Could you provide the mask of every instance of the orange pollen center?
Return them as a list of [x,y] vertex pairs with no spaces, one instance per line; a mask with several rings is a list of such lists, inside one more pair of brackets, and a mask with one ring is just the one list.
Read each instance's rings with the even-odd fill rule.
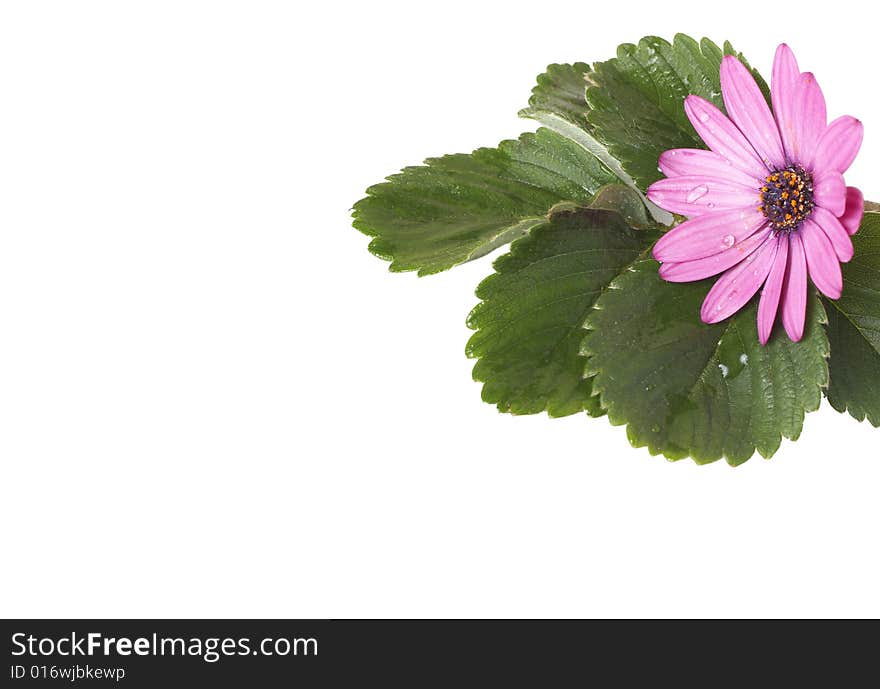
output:
[[797,229],[803,221],[811,214],[813,207],[813,180],[812,175],[799,166],[792,166],[773,172],[767,176],[761,188],[759,209],[770,222],[775,231],[789,233]]

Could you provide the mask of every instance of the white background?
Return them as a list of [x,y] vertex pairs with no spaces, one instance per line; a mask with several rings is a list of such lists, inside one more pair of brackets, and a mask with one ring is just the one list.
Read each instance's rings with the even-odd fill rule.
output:
[[667,461],[628,446],[623,428],[587,418],[509,417],[482,403],[463,353],[474,285],[491,270],[487,259],[430,278],[393,274],[366,250],[368,240],[350,227],[349,209],[369,184],[427,156],[491,145],[535,126],[515,116],[546,63],[609,58],[618,43],[680,31],[734,41],[767,76],[777,42],[788,41],[825,89],[831,117],[850,112],[866,122],[866,145],[847,179],[880,196],[880,115],[875,92],[876,27],[845,12],[819,13],[818,6],[739,2],[720,8],[702,3],[469,2],[440,3],[98,2],[4,2],[0,14],[0,452],[2,465],[0,603],[1,616],[878,616],[879,432],[827,407],[807,417],[801,442],[786,442],[771,462],[757,457],[740,468]]

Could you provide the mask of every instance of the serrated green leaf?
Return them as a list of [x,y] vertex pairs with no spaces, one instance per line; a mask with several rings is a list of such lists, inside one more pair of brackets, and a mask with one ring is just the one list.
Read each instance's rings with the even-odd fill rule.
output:
[[841,412],[847,411],[859,421],[866,419],[875,427],[880,425],[880,213],[865,213],[859,232],[852,237],[855,253],[851,262],[842,266],[844,291],[838,301],[823,299],[828,313],[828,336],[831,347],[830,367],[830,384],[826,394],[831,406]]
[[817,296],[810,297],[805,334],[800,343],[792,343],[778,331],[764,348],[758,343],[755,301],[730,319],[715,325],[703,324],[699,317],[700,306],[714,280],[680,284],[665,282],[658,275],[658,263],[649,258],[639,261],[610,285],[587,320],[582,352],[587,357],[586,372],[593,377],[593,385],[613,424],[627,424],[627,434],[634,447],[647,446],[652,454],[662,453],[672,460],[690,456],[701,464],[725,457],[732,466],[744,462],[756,451],[768,458],[778,449],[782,436],[795,440],[800,434],[805,412],[817,409],[828,378],[827,358],[829,347],[824,330],[825,312]]
[[546,72],[538,76],[537,85],[533,88],[528,107],[520,112],[521,116],[534,119],[537,113],[553,113],[587,131],[592,129],[587,120],[587,105],[585,97],[586,85],[586,74],[591,70],[588,64],[580,62],[572,64],[550,64]]
[[516,414],[528,414],[546,411],[552,416],[564,416],[585,410],[592,415],[602,414],[597,400],[592,394],[590,381],[583,378],[583,362],[579,355],[583,322],[598,295],[617,274],[651,243],[655,235],[629,228],[618,213],[582,208],[556,211],[547,223],[532,230],[529,235],[514,242],[509,253],[494,261],[495,272],[480,284],[476,292],[482,302],[475,307],[468,318],[468,325],[476,331],[468,343],[467,355],[478,359],[473,372],[475,380],[484,382],[482,396],[485,401],[497,405],[499,410]]
[[655,205],[646,198],[634,179],[622,168],[620,162],[612,156],[606,147],[591,134],[592,126],[582,118],[574,117],[565,98],[574,99],[573,93],[569,91],[566,95],[555,94],[556,98],[551,97],[551,93],[542,93],[542,99],[532,99],[533,106],[520,111],[520,116],[536,120],[542,125],[577,144],[594,157],[603,165],[625,186],[637,194],[640,202],[651,215],[651,222],[666,225],[672,224],[674,218],[671,214]]
[[470,154],[457,154],[427,160],[424,166],[410,167],[367,190],[368,196],[354,205],[354,227],[373,238],[369,247],[374,254],[391,262],[391,271],[417,270],[420,275],[435,273],[486,254],[543,223],[550,208],[561,200],[587,204],[599,188],[617,180],[597,159],[577,144],[547,129],[540,129],[535,133],[524,133],[518,140],[502,142],[497,148],[479,149]]
[[[723,51],[706,38],[699,43],[688,36],[677,34],[672,43],[656,37],[644,37],[637,45],[624,44],[619,47],[616,58],[596,64],[594,70],[588,74],[587,102],[590,109],[587,118],[594,135],[621,164],[643,190],[662,176],[657,167],[660,153],[672,148],[706,148],[685,115],[683,104],[686,95],[694,94],[704,97],[723,109],[720,81],[720,63],[724,54],[737,54],[727,42]],[[760,83],[766,92],[766,85],[761,78]]]

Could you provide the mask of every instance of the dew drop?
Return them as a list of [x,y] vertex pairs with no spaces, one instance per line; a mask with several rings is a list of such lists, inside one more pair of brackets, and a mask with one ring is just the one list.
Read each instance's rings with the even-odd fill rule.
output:
[[729,370],[727,366],[723,364],[718,364],[720,370],[723,378],[727,378]]
[[739,358],[740,363],[744,365],[744,366],[748,364],[748,356],[746,353],[742,353]]
[[728,235],[724,236],[722,240],[722,248],[727,249],[733,246],[735,242],[735,237],[729,233]]
[[708,204],[707,202],[707,207],[710,208],[714,208],[714,203],[710,202]]
[[691,190],[686,197],[686,201],[689,203],[693,203],[707,194],[709,190],[706,185],[699,185]]
[[706,112],[701,112],[698,117],[699,121],[704,123],[708,121],[709,119],[709,114]]

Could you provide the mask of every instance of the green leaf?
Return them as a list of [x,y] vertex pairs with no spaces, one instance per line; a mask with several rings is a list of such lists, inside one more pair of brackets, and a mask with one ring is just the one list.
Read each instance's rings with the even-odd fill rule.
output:
[[621,167],[620,163],[591,133],[592,126],[586,120],[584,116],[587,107],[582,95],[578,100],[573,82],[581,68],[586,66],[579,62],[577,65],[551,65],[548,73],[539,78],[539,83],[530,102],[530,107],[520,111],[520,116],[534,119],[542,125],[579,145],[604,165],[616,178],[637,195],[639,203],[643,205],[651,215],[651,222],[671,226],[674,217],[648,200],[631,176]]
[[843,294],[838,301],[823,299],[828,313],[828,336],[831,347],[830,370],[830,384],[826,394],[831,406],[841,412],[847,411],[859,421],[866,419],[875,427],[880,425],[880,213],[866,213],[858,233],[852,237],[855,250],[854,258],[843,266]]
[[581,208],[557,211],[549,221],[513,243],[510,252],[495,260],[495,273],[478,285],[477,296],[482,300],[469,315],[468,324],[475,331],[467,346],[467,356],[479,359],[473,373],[475,380],[484,382],[482,394],[484,401],[497,405],[499,410],[516,414],[531,414],[546,410],[550,416],[564,416],[585,410],[592,415],[602,414],[597,398],[592,396],[591,383],[583,378],[583,361],[579,355],[583,322],[599,294],[616,275],[652,242],[656,235],[628,227],[617,212]]
[[[595,65],[594,70],[587,75],[588,83],[586,97],[590,110],[587,118],[594,135],[621,164],[623,168],[643,189],[661,177],[657,165],[660,153],[672,148],[706,148],[685,115],[683,103],[688,94],[700,95],[723,109],[719,71],[723,54],[737,54],[727,42],[724,51],[706,38],[700,42],[679,33],[672,43],[656,37],[644,37],[637,45],[623,44],[618,49],[616,58]],[[759,77],[759,83],[767,94],[766,85]]]
[[585,97],[586,85],[586,74],[591,70],[588,64],[580,62],[572,64],[550,64],[546,72],[538,76],[537,85],[533,88],[528,107],[520,112],[521,116],[535,119],[538,113],[553,113],[565,120],[587,131],[591,129],[586,117],[588,108]]
[[353,206],[354,226],[371,237],[370,251],[379,257],[391,261],[391,271],[417,270],[420,275],[435,273],[480,256],[527,233],[530,229],[544,223],[549,209],[560,200],[588,204],[598,189],[616,179],[594,156],[572,141],[546,129],[524,134],[518,140],[502,142],[496,149],[482,148],[470,154],[456,154],[427,160],[424,166],[410,167],[367,190],[368,196]]
[[729,320],[711,326],[699,319],[700,306],[713,280],[681,284],[662,281],[655,260],[645,259],[638,262],[611,284],[587,319],[582,353],[589,357],[585,368],[613,425],[626,424],[629,441],[636,447],[647,446],[652,454],[661,453],[673,460],[691,455],[699,464],[725,457],[733,466],[749,459],[755,451],[768,458],[779,448],[782,436],[795,440],[800,435],[805,412],[817,409],[828,378],[827,358],[829,346],[822,324],[827,321],[819,298],[810,297],[805,335],[797,344],[778,332],[764,348],[759,344],[756,323],[756,300]]

